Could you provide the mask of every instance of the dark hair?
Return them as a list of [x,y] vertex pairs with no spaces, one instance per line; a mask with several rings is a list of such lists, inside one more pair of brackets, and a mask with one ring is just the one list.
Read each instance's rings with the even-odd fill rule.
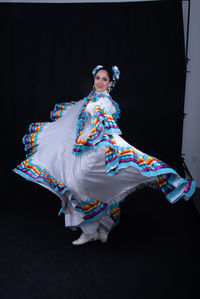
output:
[[104,66],[98,70],[95,74],[95,77],[99,71],[102,70],[106,71],[109,78],[109,81],[113,81],[113,73],[112,68],[108,67],[104,67]]

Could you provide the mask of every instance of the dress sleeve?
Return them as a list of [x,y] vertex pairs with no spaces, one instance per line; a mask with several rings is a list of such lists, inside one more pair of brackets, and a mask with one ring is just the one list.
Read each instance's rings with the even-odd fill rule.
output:
[[91,116],[91,133],[90,137],[94,131],[100,131],[102,132],[101,137],[102,135],[103,134],[110,134],[108,135],[117,134],[121,134],[121,132],[118,126],[113,117],[113,115],[116,111],[116,110],[111,101],[107,98],[101,97],[97,102],[89,103],[86,108],[86,113],[90,114]]
[[55,105],[53,110],[51,111],[50,116],[51,120],[54,121],[60,118],[64,115],[65,111],[69,110],[71,107],[77,103],[79,102],[75,101],[72,101],[70,102],[66,102],[58,104]]
[[82,130],[80,130],[76,139],[75,144],[73,148],[73,152],[76,156],[83,152],[87,149],[91,149],[95,147],[100,145],[100,143],[113,143],[109,140],[112,139],[114,143],[113,135],[116,134],[121,135],[121,131],[113,117],[113,115],[116,111],[115,107],[109,99],[105,98],[100,98],[98,101],[87,104],[85,111],[88,116],[91,116],[87,120],[87,126]]
[[113,115],[116,111],[116,110],[114,106],[109,99],[102,97],[97,101],[99,102],[93,102],[88,104],[86,108],[86,113],[90,114],[92,117],[94,114],[94,109],[96,105],[97,107],[97,105],[101,107],[101,109],[106,111],[108,113],[106,114]]

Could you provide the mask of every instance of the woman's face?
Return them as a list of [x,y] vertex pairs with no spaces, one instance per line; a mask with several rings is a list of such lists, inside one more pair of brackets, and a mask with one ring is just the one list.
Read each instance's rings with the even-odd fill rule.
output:
[[109,82],[109,77],[106,71],[104,70],[100,70],[95,74],[94,81],[94,86],[96,91],[99,92],[103,92],[110,86],[112,82],[110,80]]

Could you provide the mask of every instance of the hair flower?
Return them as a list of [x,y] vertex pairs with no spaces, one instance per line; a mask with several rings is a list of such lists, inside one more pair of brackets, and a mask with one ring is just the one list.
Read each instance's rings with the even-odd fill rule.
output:
[[92,74],[95,75],[97,71],[103,67],[102,65],[98,65],[93,69]]
[[120,72],[117,66],[112,66],[113,74],[113,79],[115,80],[119,80]]

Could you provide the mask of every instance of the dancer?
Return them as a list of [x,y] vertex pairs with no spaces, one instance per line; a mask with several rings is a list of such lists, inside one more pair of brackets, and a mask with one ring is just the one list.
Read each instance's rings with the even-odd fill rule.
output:
[[94,83],[93,89],[88,96],[81,100],[57,104],[50,115],[52,122],[38,122],[30,125],[28,133],[22,138],[27,152],[26,160],[16,167],[14,171],[27,179],[42,185],[56,194],[61,200],[61,208],[59,214],[64,213],[65,219],[65,226],[73,229],[80,228],[82,232],[78,240],[73,241],[73,245],[80,245],[95,240],[107,241],[108,234],[119,221],[120,213],[119,203],[129,194],[144,187],[148,187],[161,190],[170,202],[174,203],[180,199],[188,200],[194,193],[196,186],[194,181],[180,177],[175,170],[160,160],[142,152],[125,141],[121,136],[121,131],[117,124],[120,110],[118,104],[110,97],[110,92],[114,87],[120,75],[118,67],[113,65],[112,69],[99,65],[93,69]]

